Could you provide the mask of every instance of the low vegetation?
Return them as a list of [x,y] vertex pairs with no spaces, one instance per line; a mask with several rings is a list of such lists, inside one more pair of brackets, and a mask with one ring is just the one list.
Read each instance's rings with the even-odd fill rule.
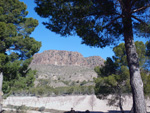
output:
[[40,86],[31,88],[28,90],[20,90],[22,89],[14,91],[13,92],[11,95],[18,96],[51,96],[66,95],[73,95],[88,94],[94,94],[94,86],[78,86],[62,87],[58,87],[54,88],[46,85],[44,86]]
[[[67,95],[73,95],[90,94],[94,94],[94,85],[93,81],[85,81],[85,80],[81,82],[79,81],[69,81],[57,80],[53,81],[46,79],[38,79],[38,84],[36,86],[30,87],[22,87],[22,85],[19,85],[16,87],[13,86],[11,92],[7,94],[4,95],[4,97],[6,97],[10,95],[17,96],[50,96]],[[59,87],[55,87],[51,86],[51,82],[59,83],[63,82],[66,86],[62,86],[60,85]],[[17,81],[17,84],[22,84],[22,81]]]
[[7,107],[5,108],[10,109],[2,112],[5,113],[29,113],[31,111],[38,111],[42,113],[44,110],[44,112],[57,113],[67,113],[64,111],[49,109],[44,108],[46,107],[28,107],[24,105],[19,106],[7,105]]

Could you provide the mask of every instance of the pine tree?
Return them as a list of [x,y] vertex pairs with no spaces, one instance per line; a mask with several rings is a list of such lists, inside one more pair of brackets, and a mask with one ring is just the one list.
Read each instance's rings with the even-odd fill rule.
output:
[[83,0],[35,0],[36,6],[35,10],[41,17],[48,18],[49,21],[43,23],[46,27],[52,31],[62,35],[62,36],[66,36],[76,34],[82,39],[82,43],[90,46],[99,47],[103,47],[115,44],[117,44],[119,40],[125,40],[125,47],[127,55],[127,60],[130,73],[130,82],[132,89],[133,99],[134,113],[146,113],[146,107],[143,90],[143,84],[140,73],[138,58],[135,45],[134,40],[133,34],[137,34],[141,36],[149,36],[149,15],[148,10],[150,6],[150,0]]
[[0,113],[2,110],[2,83],[4,78],[3,91],[6,93],[8,93],[17,80],[21,80],[21,78],[27,79],[30,80],[25,82],[25,84],[23,82],[21,83],[27,86],[28,87],[33,83],[29,83],[29,81],[35,80],[30,76],[33,76],[34,72],[29,68],[28,67],[32,59],[32,57],[35,53],[39,51],[41,44],[41,43],[37,41],[32,37],[29,36],[38,24],[38,21],[32,18],[25,18],[28,13],[26,10],[27,6],[22,2],[18,0],[0,0]]
[[[107,58],[107,59],[104,66],[100,68],[101,67],[95,67],[95,72],[97,72],[98,76],[95,80],[96,85],[95,86],[95,94],[96,94],[98,98],[102,98],[109,99],[109,105],[115,105],[117,104],[120,108],[120,110],[124,113],[122,105],[123,105],[124,98],[124,94],[130,94],[131,92],[131,88],[129,82],[130,79],[129,74],[129,70],[127,66],[127,61],[126,56],[125,45],[126,44],[122,43],[117,46],[113,48],[114,53],[115,55],[111,58]],[[136,41],[135,44],[136,48],[139,58],[141,74],[144,85],[144,93],[145,95],[149,95],[149,89],[150,84],[149,79],[150,81],[150,76],[149,72],[145,67],[145,63],[147,62],[146,51],[146,46],[143,42],[139,41]],[[111,99],[107,96],[109,95],[112,95]]]

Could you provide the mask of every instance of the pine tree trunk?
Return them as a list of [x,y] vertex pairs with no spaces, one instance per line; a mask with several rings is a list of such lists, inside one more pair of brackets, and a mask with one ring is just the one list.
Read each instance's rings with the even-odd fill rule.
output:
[[134,113],[146,113],[146,107],[144,95],[143,88],[143,84],[140,73],[139,64],[138,56],[136,50],[135,43],[134,45],[133,32],[132,27],[131,12],[130,14],[131,10],[131,6],[129,1],[126,1],[123,7],[122,12],[123,15],[122,20],[123,18],[124,34],[125,46],[126,50],[127,58],[130,74],[130,82],[132,90],[133,100],[133,109]]
[[3,94],[2,89],[3,77],[3,73],[1,71],[0,76],[0,113],[2,112],[2,100],[3,102],[2,96]]
[[121,112],[121,113],[125,113],[124,112],[122,105],[122,101],[121,92],[119,95],[119,104],[118,102]]

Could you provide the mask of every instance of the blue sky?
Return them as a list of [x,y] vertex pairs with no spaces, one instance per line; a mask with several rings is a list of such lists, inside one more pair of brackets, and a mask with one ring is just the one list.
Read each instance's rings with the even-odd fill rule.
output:
[[100,56],[105,59],[108,57],[111,57],[113,55],[112,48],[108,47],[104,48],[105,49],[90,47],[83,44],[81,44],[81,40],[80,38],[76,36],[68,37],[63,37],[58,34],[54,33],[47,29],[45,27],[42,23],[44,21],[49,21],[46,19],[42,18],[39,16],[37,14],[34,10],[34,8],[36,5],[34,2],[34,0],[19,0],[27,5],[27,11],[29,12],[27,16],[27,17],[31,17],[38,20],[39,22],[39,24],[31,35],[31,37],[34,37],[37,41],[41,41],[42,42],[42,46],[39,52],[40,53],[46,50],[60,50],[75,51],[81,53],[84,57],[95,56]]
[[27,5],[27,11],[30,13],[26,16],[28,17],[31,17],[38,20],[39,22],[39,24],[31,35],[31,37],[34,37],[37,41],[41,41],[42,42],[42,46],[39,52],[40,53],[46,50],[60,50],[75,51],[81,53],[84,57],[95,56],[100,56],[104,59],[108,58],[106,57],[110,57],[115,54],[113,54],[112,48],[108,47],[102,48],[104,49],[91,47],[81,44],[81,40],[80,38],[76,36],[68,37],[63,37],[45,28],[45,26],[41,23],[44,21],[49,21],[46,19],[42,18],[39,16],[37,14],[34,10],[34,8],[36,5],[34,2],[34,0],[19,0]]

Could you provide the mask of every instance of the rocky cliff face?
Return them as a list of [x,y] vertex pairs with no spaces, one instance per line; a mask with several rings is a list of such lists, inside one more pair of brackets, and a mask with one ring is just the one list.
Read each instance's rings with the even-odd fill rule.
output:
[[34,55],[33,60],[31,64],[32,65],[48,65],[65,66],[81,66],[94,68],[96,66],[100,66],[104,64],[104,59],[103,59],[99,56],[86,57],[86,58],[81,54],[77,52],[66,51],[54,50],[47,50],[49,51],[45,51],[42,53]]
[[75,85],[79,85],[81,82],[86,81],[87,84],[94,84],[93,79],[93,78],[97,77],[97,73],[94,71],[94,67],[104,65],[104,61],[100,56],[84,57],[79,53],[77,52],[64,51],[54,50],[47,50],[49,51],[45,51],[42,53],[34,55],[33,58],[32,62],[30,66],[32,69],[37,70],[36,79],[35,85],[42,84],[41,81],[46,80],[50,81],[49,82],[49,86],[56,87],[64,87],[69,86],[73,84]]

